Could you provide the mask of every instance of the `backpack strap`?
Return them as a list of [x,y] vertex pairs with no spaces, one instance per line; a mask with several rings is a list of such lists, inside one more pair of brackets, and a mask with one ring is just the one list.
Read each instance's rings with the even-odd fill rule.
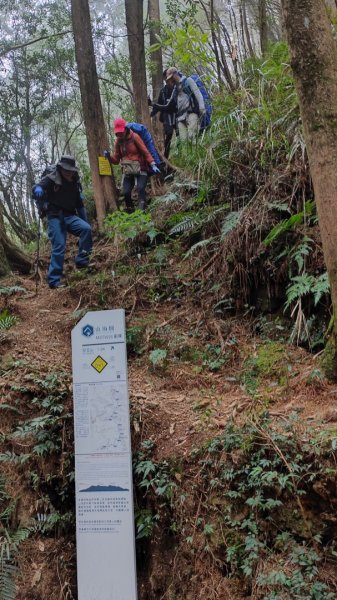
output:
[[183,80],[182,85],[182,89],[185,94],[188,95],[191,109],[198,114],[199,114],[199,105],[193,91],[190,86],[188,79],[188,77],[187,77]]
[[122,156],[125,156],[127,152],[127,144],[134,138],[133,133],[130,129],[130,135],[127,139],[123,139],[123,140],[118,139],[118,144],[120,148]]

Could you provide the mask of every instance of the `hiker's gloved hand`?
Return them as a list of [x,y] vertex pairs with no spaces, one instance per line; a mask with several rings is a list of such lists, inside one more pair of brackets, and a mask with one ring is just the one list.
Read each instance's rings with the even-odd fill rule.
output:
[[105,158],[109,160],[110,158],[110,151],[108,150],[104,150],[103,154]]
[[42,198],[44,194],[44,190],[40,185],[36,185],[33,190],[33,194],[34,198],[39,199],[41,199]]
[[148,96],[147,98],[148,106],[152,106],[152,101],[150,97]]
[[150,165],[153,172],[156,173],[160,173],[160,170],[155,163],[151,163],[151,165]]

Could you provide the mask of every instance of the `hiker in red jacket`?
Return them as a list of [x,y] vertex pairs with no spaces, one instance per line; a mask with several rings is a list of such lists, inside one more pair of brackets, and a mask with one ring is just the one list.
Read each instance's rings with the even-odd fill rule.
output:
[[113,164],[121,164],[123,175],[123,190],[126,206],[126,211],[130,213],[134,211],[131,193],[136,184],[139,200],[139,209],[146,210],[146,187],[150,166],[153,173],[159,173],[160,171],[156,165],[155,161],[142,140],[139,135],[129,129],[125,120],[120,117],[114,121],[113,127],[116,137],[113,155],[108,150],[104,151],[104,156]]

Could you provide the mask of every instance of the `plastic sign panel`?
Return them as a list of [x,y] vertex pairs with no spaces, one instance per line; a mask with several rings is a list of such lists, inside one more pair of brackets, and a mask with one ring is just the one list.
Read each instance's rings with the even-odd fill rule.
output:
[[102,175],[106,175],[111,176],[112,172],[111,165],[108,159],[103,156],[99,156],[98,159],[99,174]]
[[78,583],[78,600],[137,600],[131,454],[125,328],[124,310],[88,312],[72,331],[73,392],[74,397],[76,516],[77,565]]

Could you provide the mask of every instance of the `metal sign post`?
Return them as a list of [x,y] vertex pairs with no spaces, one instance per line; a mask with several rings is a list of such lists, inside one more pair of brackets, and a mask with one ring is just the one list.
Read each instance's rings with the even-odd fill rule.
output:
[[125,328],[124,310],[108,310],[87,313],[72,331],[73,390],[74,396],[76,516],[77,563],[78,579],[78,600],[137,600],[133,498],[129,414]]

